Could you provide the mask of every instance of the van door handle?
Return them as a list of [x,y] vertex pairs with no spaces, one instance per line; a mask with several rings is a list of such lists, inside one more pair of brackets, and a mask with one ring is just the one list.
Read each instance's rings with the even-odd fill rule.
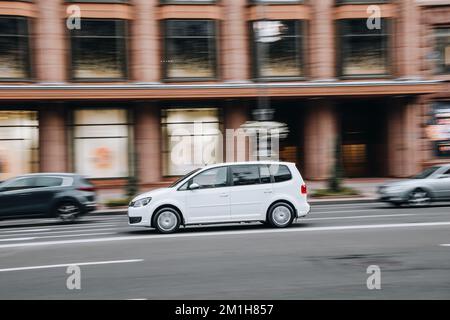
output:
[[227,193],[224,193],[220,194],[220,197],[228,197],[228,194]]
[[272,190],[265,190],[264,192],[265,194],[269,194],[272,193]]

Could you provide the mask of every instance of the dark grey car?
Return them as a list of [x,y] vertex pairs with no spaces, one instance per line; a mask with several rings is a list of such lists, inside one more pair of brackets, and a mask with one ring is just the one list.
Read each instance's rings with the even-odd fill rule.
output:
[[94,186],[90,183],[82,176],[76,174],[66,173],[39,173],[20,176],[5,181],[0,184],[0,219],[12,218],[49,217],[57,217],[65,221],[70,221],[74,220],[81,215],[96,209]]
[[422,172],[410,178],[386,184],[379,187],[378,192],[380,201],[388,202],[397,205],[408,204],[412,206],[427,205],[433,201],[450,201],[450,164],[438,165],[427,168]]

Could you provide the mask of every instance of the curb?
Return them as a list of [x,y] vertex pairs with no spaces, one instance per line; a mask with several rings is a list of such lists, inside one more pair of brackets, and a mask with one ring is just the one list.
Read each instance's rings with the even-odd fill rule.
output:
[[[343,198],[339,199],[336,198],[332,199],[314,199],[307,201],[312,205],[328,205],[343,204],[366,203],[373,203],[377,201],[377,198]],[[90,216],[113,215],[126,215],[127,212],[127,208],[118,208],[116,209],[103,209],[94,211],[88,214]]]

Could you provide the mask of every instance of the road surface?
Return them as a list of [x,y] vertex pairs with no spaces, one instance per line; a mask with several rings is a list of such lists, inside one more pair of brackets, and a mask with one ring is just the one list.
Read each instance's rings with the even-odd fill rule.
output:
[[[438,205],[427,208],[392,208],[383,204],[365,204],[316,205],[309,216],[287,229],[273,229],[257,224],[187,228],[174,235],[160,235],[151,230],[128,227],[126,215],[88,216],[77,223],[68,225],[49,219],[0,221],[0,299],[450,299],[450,206]],[[366,282],[368,277],[367,268],[373,264],[380,268],[381,289],[368,290]],[[79,265],[81,289],[69,290],[66,285],[70,275],[66,273],[68,265]]]

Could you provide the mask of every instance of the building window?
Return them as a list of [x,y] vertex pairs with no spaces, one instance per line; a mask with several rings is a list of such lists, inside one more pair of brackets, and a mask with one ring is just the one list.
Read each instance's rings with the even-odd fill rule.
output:
[[339,4],[372,4],[386,3],[390,2],[390,0],[336,0],[336,3]]
[[81,29],[77,29],[71,30],[72,58],[72,78],[75,80],[122,80],[127,78],[127,62],[126,46],[127,22],[124,20],[112,20],[104,19],[100,20],[90,19],[81,19]]
[[0,111],[0,181],[19,175],[38,171],[39,166],[38,161],[38,117],[37,112],[31,111]]
[[440,101],[438,102],[434,102],[432,106],[432,116],[428,123],[426,128],[428,139],[433,142],[434,148],[434,155],[438,157],[450,157],[450,101]]
[[217,2],[217,0],[161,0],[159,1],[163,4],[212,4]]
[[163,110],[162,119],[163,155],[164,176],[176,176],[183,175],[201,166],[221,162],[222,158],[219,112],[217,108],[172,108]]
[[385,19],[381,19],[381,29],[369,29],[366,23],[368,19],[350,19],[348,20],[342,20],[338,22],[340,46],[340,60],[340,76],[344,77],[363,76],[383,76],[389,74],[388,51],[388,37],[388,21]]
[[302,22],[298,20],[267,20],[263,21],[256,21],[252,22],[254,69],[254,74],[256,78],[272,78],[301,77],[304,75],[303,70],[303,60],[302,56],[303,42],[303,31]]
[[28,22],[27,18],[20,17],[0,16],[0,80],[5,80],[26,79],[30,78],[29,49],[29,39]]
[[127,111],[124,109],[81,109],[74,112],[74,166],[76,172],[87,176],[91,178],[114,178],[125,177],[129,176],[128,147],[129,136],[128,132],[129,128],[127,118]]
[[216,23],[212,20],[165,20],[165,38],[164,75],[164,79],[215,79],[217,75],[216,67]]
[[440,28],[435,30],[436,42],[436,58],[437,56],[436,63],[436,73],[450,73],[450,27],[446,28]]

